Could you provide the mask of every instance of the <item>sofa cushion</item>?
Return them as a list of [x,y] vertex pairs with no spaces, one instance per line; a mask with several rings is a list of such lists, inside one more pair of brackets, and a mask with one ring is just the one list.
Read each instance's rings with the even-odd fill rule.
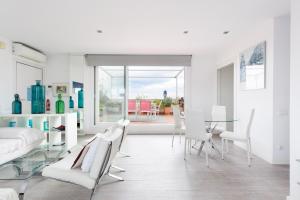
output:
[[102,167],[104,167],[105,156],[106,156],[109,146],[111,142],[111,141],[104,139],[106,138],[99,137],[99,144],[97,148],[97,152],[91,167],[90,172],[90,177],[96,179],[99,175],[99,173]]
[[80,185],[89,189],[93,189],[95,184],[95,179],[91,178],[88,173],[86,173],[82,172],[79,168],[74,169],[70,169],[73,163],[81,149],[80,148],[76,150],[78,151],[74,151],[63,159],[49,166],[44,168],[42,174],[43,176],[69,182]]
[[89,149],[84,158],[82,162],[81,169],[84,172],[89,172],[96,155],[97,151],[97,148],[99,144],[100,139],[99,137],[95,137],[97,138],[92,142],[91,143]]
[[91,145],[91,143],[96,139],[94,136],[93,140],[89,141],[82,149],[76,158],[71,168],[77,168],[81,167],[83,161],[85,156],[87,153]]
[[19,199],[18,195],[14,189],[10,188],[0,188],[0,200],[19,200]]

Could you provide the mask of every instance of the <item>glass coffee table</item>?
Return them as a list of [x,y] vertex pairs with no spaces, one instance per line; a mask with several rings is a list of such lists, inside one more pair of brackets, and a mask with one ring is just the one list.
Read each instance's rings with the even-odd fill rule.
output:
[[46,144],[45,145],[41,145],[22,156],[4,164],[0,165],[0,180],[20,180],[20,187],[18,192],[19,194],[19,199],[22,200],[27,187],[29,181],[33,176],[37,176],[41,175],[42,170],[47,166],[58,161],[65,156],[68,152],[65,145],[59,146],[50,146]]
[[0,166],[0,180],[25,180],[31,178],[32,176],[40,174],[43,168],[51,164],[56,162],[64,156],[67,152],[65,146],[50,146],[46,144],[37,147],[32,150],[26,154],[20,157],[1,165]]

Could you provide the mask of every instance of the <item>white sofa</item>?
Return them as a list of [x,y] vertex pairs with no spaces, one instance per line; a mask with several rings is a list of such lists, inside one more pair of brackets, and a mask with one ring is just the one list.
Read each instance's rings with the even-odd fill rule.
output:
[[18,195],[14,189],[10,188],[0,188],[0,200],[19,200],[19,199]]
[[45,138],[43,132],[37,129],[31,128],[12,128],[7,127],[3,128],[0,128],[0,165],[10,161],[24,155],[41,144],[41,143]]

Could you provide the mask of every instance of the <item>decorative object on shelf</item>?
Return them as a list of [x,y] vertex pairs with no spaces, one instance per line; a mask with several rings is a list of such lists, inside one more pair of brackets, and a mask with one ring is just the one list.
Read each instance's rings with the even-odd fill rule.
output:
[[59,96],[57,95],[60,94],[63,96],[69,96],[69,87],[68,83],[55,83],[53,84],[52,85],[53,95],[55,96]]
[[6,48],[6,44],[4,42],[0,41],[0,49],[5,49]]
[[31,118],[29,118],[26,122],[26,127],[31,128],[33,128],[33,122]]
[[73,101],[72,96],[70,96],[69,99],[69,107],[70,109],[74,109],[74,99]]
[[10,120],[8,126],[11,127],[16,127],[17,122],[15,120],[11,120],[11,122]]
[[47,99],[46,102],[46,112],[50,112],[51,108],[51,104],[49,99]]
[[78,108],[83,108],[84,106],[84,94],[83,89],[82,87],[80,91],[78,91]]
[[36,83],[36,85],[32,85],[31,88],[31,108],[32,114],[41,114],[45,113],[45,87],[42,85],[40,80],[37,80]]
[[43,130],[45,131],[49,131],[49,120],[48,122],[47,120],[43,122]]
[[240,86],[241,90],[247,90],[264,89],[266,84],[266,76],[265,72],[266,64],[266,43],[265,41],[263,42],[258,44],[254,47],[250,48],[246,50],[240,54]]
[[56,109],[56,113],[59,114],[63,114],[65,109],[64,101],[62,99],[62,95],[60,94],[58,94],[58,100],[56,102],[56,106],[55,104]]
[[14,95],[15,99],[12,103],[12,114],[22,114],[22,104],[21,102],[18,94],[16,94]]
[[48,85],[46,88],[46,111],[47,113],[51,113],[51,102],[53,102],[52,87],[52,85]]
[[53,129],[60,131],[65,131],[65,126],[63,125],[61,125],[57,127],[53,127]]

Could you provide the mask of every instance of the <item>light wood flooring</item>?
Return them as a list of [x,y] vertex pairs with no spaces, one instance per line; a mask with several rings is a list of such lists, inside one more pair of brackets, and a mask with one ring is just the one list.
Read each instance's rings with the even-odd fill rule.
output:
[[[98,187],[93,200],[205,200],[285,200],[289,189],[289,167],[280,165],[272,165],[254,156],[252,167],[248,168],[245,152],[234,145],[230,144],[230,153],[226,155],[225,160],[221,160],[220,155],[214,152],[211,153],[210,160],[210,167],[206,168],[204,155],[198,156],[194,149],[192,155],[188,155],[185,162],[183,158],[183,140],[179,144],[179,136],[175,138],[174,148],[171,147],[171,136],[163,135],[131,135],[127,137],[125,148],[122,150],[132,156],[128,158],[119,158],[115,161],[118,166],[126,169],[126,172],[121,172],[114,171],[116,175],[122,176],[125,180],[124,182],[118,182],[109,177],[105,177]],[[52,199],[73,200],[82,200],[89,199],[90,191],[79,186],[39,177],[36,177],[31,180],[25,196],[25,200],[48,200]],[[17,181],[1,181],[0,187],[7,186],[11,186],[16,187]]]

